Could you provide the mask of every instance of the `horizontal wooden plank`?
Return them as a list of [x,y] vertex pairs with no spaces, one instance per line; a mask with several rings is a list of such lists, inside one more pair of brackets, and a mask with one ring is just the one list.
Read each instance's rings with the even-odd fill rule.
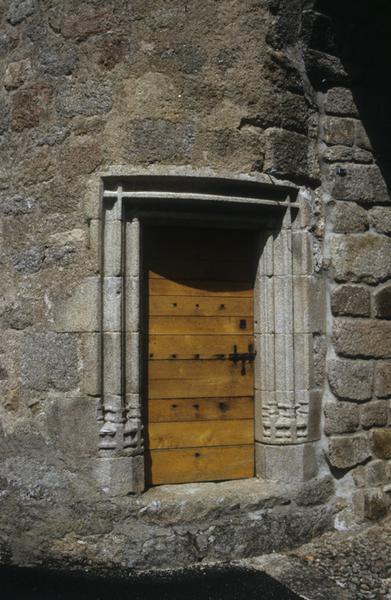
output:
[[159,422],[204,420],[235,419],[253,419],[254,406],[253,397],[249,396],[247,397],[204,398],[192,399],[183,398],[177,399],[156,399],[148,401],[148,422],[153,423]]
[[245,376],[241,374],[241,365],[237,364],[237,376],[221,381],[217,381],[212,377],[209,379],[183,379],[169,380],[165,379],[148,381],[148,399],[171,398],[193,398],[234,396],[244,396],[253,394],[253,376],[252,369],[245,366],[246,370]]
[[147,463],[152,485],[207,481],[228,480],[232,479],[249,478],[254,477],[254,445],[249,445],[214,448],[201,447],[189,450],[184,449],[176,450],[153,450],[147,453]]
[[[148,366],[148,377],[149,381],[156,380],[207,379],[213,378],[215,382],[224,381],[229,381],[237,378],[241,371],[241,363],[234,363],[230,360],[226,359],[206,360],[208,359],[190,360],[170,359],[172,360],[150,360]],[[253,372],[253,363],[246,362],[245,366],[249,373]]]
[[218,297],[208,297],[194,296],[190,297],[182,296],[149,296],[149,316],[156,316],[239,316],[243,318],[248,318],[253,316],[253,298],[234,298],[228,297],[220,300]]
[[211,296],[224,298],[227,297],[242,297],[253,298],[253,282],[218,281],[210,282],[190,280],[175,281],[164,279],[149,279],[148,286],[150,296],[156,295],[159,296],[165,295],[192,296]]
[[218,334],[253,333],[253,319],[236,317],[214,316],[210,317],[186,316],[158,316],[149,318],[149,332],[152,334],[177,334],[181,333],[190,334],[210,334],[214,333]]
[[201,358],[213,358],[219,355],[227,355],[232,353],[235,344],[239,353],[247,352],[249,345],[253,344],[253,336],[247,334],[225,335],[179,335],[154,334],[149,336],[149,346],[148,350],[150,359],[168,359],[174,357],[181,359],[193,359],[197,355]]
[[209,259],[188,260],[188,257],[178,258],[174,258],[171,260],[161,258],[149,261],[148,266],[148,277],[153,279],[188,280],[213,281],[236,281],[240,282],[253,280],[255,274],[254,269],[253,260],[223,260],[216,256],[213,260]]
[[181,422],[149,423],[148,429],[147,442],[149,449],[175,448],[185,448],[203,446],[220,446],[231,445],[252,444],[254,440],[254,436],[253,419],[243,419],[239,420],[220,420]]

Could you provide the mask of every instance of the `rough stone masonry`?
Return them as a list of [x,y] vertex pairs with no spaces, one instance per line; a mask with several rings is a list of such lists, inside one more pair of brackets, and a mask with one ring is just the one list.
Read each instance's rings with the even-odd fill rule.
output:
[[[0,7],[0,225],[1,229],[0,356],[0,562],[21,565],[44,564],[95,569],[142,569],[256,555],[293,547],[336,525],[340,530],[385,515],[391,503],[391,245],[389,92],[384,80],[391,54],[387,47],[387,1],[344,2],[305,0],[202,0],[190,3],[179,0],[4,0]],[[131,494],[124,483],[129,475],[120,450],[113,455],[98,451],[103,418],[108,437],[125,427],[116,396],[102,410],[99,365],[101,359],[102,175],[132,174],[194,173],[291,187],[300,199],[300,224],[313,279],[322,284],[309,316],[322,305],[323,324],[310,330],[311,377],[319,427],[310,442],[273,449],[271,470],[249,481],[165,486]],[[127,407],[136,481],[142,448],[139,408],[130,396]],[[113,364],[119,364],[114,349],[119,332],[113,303],[110,330]],[[120,262],[112,256],[110,266],[113,299]],[[113,219],[110,236],[120,235],[121,221]],[[299,363],[294,367],[297,380],[303,375]]]

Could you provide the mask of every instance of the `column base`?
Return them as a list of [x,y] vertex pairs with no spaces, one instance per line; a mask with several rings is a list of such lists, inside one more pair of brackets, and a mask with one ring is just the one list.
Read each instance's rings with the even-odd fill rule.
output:
[[311,443],[292,445],[274,445],[264,444],[256,442],[255,446],[256,468],[256,475],[267,480],[273,480],[291,483],[306,481],[316,476],[318,472],[318,467],[316,457],[315,445]]
[[121,496],[143,492],[145,486],[144,479],[144,456],[139,456],[104,458],[100,458],[96,460],[95,471],[95,475],[99,486],[105,494],[112,496]]

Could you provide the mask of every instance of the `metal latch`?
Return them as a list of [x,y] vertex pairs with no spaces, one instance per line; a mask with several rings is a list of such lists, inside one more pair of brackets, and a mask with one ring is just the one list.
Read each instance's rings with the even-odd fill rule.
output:
[[255,360],[256,353],[254,350],[253,344],[248,344],[248,352],[244,353],[237,353],[237,345],[234,345],[233,349],[233,353],[229,354],[229,359],[235,364],[242,362],[241,373],[244,376],[246,372],[245,367],[245,361],[252,362]]

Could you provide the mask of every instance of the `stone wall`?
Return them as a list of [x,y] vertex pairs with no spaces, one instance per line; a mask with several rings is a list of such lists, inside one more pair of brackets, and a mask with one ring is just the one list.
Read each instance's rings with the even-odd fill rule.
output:
[[[346,16],[328,4],[296,0],[171,2],[141,1],[74,1],[7,0],[0,6],[0,178],[1,274],[0,323],[1,515],[0,544],[2,560],[23,563],[63,560],[67,565],[168,566],[175,563],[179,552],[194,561],[280,549],[302,541],[331,525],[331,514],[339,509],[338,526],[346,526],[354,520],[381,516],[389,505],[391,361],[390,348],[390,218],[386,156],[384,106],[374,102],[385,94],[356,83],[368,74],[362,61],[360,32],[368,25],[367,13],[357,25],[349,47],[358,51],[345,54]],[[328,330],[313,331],[314,386],[323,391],[323,434],[316,446],[319,477],[297,489],[265,487],[272,499],[261,498],[248,505],[233,494],[217,509],[224,492],[205,492],[206,507],[178,526],[171,498],[161,510],[159,491],[142,499],[121,497],[123,474],[97,456],[101,413],[101,384],[97,376],[101,345],[101,174],[185,171],[189,168],[213,175],[243,175],[274,185],[284,182],[300,189],[302,226],[310,243],[313,275],[327,282]],[[284,526],[273,548],[264,541],[273,536],[283,515]],[[115,279],[119,263],[103,264]],[[379,44],[373,43],[372,63],[382,53]],[[213,544],[213,527],[218,527],[220,543]],[[235,539],[234,550],[225,540]]]
[[[329,340],[327,352],[327,384],[323,402],[326,451],[331,470],[338,480],[338,487],[347,498],[348,507],[338,515],[337,524],[343,528],[351,522],[351,502],[353,498],[354,520],[378,518],[386,513],[390,504],[391,412],[390,389],[387,383],[390,378],[391,335],[390,312],[391,277],[390,198],[387,187],[390,182],[389,158],[382,135],[386,137],[391,127],[385,112],[388,93],[379,84],[377,73],[387,66],[389,53],[382,38],[379,17],[373,16],[373,10],[363,2],[356,5],[354,15],[348,7],[341,11],[337,5],[320,3],[311,15],[313,48],[309,50],[313,84],[317,91],[320,120],[319,125],[319,152],[322,184],[320,190],[325,216],[325,270],[327,274],[329,291]],[[364,35],[366,40],[365,51],[362,45]],[[323,37],[315,33],[323,29]]]

